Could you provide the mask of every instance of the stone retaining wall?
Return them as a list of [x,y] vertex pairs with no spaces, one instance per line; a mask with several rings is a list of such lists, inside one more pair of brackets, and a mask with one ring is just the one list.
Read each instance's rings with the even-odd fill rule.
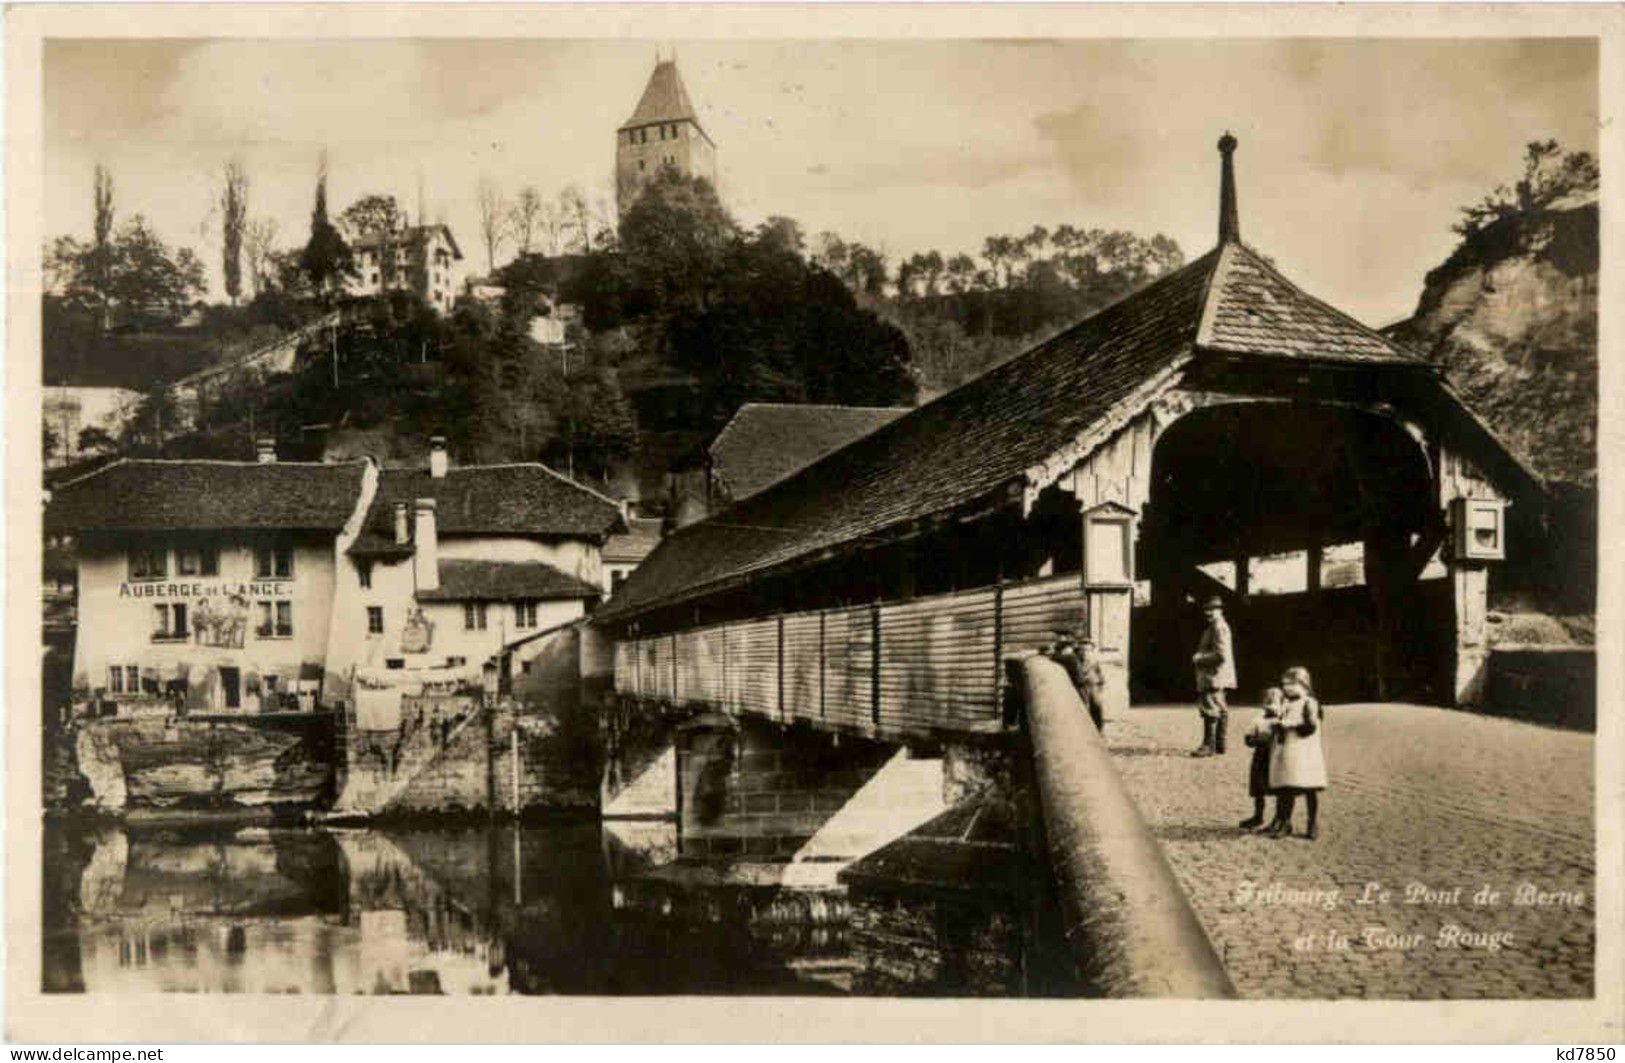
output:
[[58,774],[76,773],[77,778],[62,781],[55,791],[100,811],[123,812],[134,809],[221,808],[318,805],[331,799],[335,751],[332,718],[324,714],[293,716],[193,719],[166,717],[106,718],[79,721],[72,736],[72,755],[56,768]]

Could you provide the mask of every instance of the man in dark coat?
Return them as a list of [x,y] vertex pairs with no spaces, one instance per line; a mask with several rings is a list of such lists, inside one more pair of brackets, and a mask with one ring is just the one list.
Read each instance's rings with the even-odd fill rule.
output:
[[1203,722],[1203,741],[1191,756],[1203,757],[1226,752],[1228,717],[1226,692],[1237,686],[1231,631],[1223,613],[1223,603],[1218,597],[1212,597],[1205,602],[1203,608],[1207,624],[1192,660],[1195,672],[1199,712]]

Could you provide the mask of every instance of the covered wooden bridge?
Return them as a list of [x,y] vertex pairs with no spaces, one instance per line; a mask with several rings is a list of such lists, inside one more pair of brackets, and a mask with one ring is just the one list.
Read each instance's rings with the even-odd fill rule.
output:
[[1102,651],[1114,701],[1189,697],[1189,657],[1201,624],[1194,602],[1216,592],[1229,601],[1243,698],[1253,697],[1291,662],[1310,666],[1327,701],[1393,696],[1471,704],[1481,690],[1489,573],[1507,555],[1509,503],[1537,527],[1543,488],[1449,389],[1438,368],[1295,286],[1240,238],[1229,136],[1222,152],[1219,241],[1215,249],[1059,335],[709,519],[669,535],[596,618],[615,643],[615,691],[629,700],[723,710],[894,739],[1004,728],[1003,661],[1040,647],[1057,627],[1085,627]]

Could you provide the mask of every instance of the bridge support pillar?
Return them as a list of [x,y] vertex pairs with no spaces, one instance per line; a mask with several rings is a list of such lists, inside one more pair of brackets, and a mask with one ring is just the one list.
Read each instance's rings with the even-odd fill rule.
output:
[[611,721],[606,737],[603,775],[600,790],[600,813],[604,819],[675,819],[678,813],[676,723],[662,716],[638,713],[622,706],[610,714]]
[[[830,842],[826,829],[883,770],[898,752],[893,745],[751,718],[702,713],[680,727],[677,743],[677,798],[681,853],[684,858],[737,860],[775,863],[804,858],[802,851],[818,835]],[[821,860],[852,859],[854,838],[845,838],[840,845],[828,845],[818,853]]]
[[1482,563],[1453,561],[1449,565],[1454,620],[1452,656],[1453,666],[1452,673],[1454,702],[1459,706],[1479,706],[1483,701],[1489,653],[1487,625],[1488,603],[1488,570]]

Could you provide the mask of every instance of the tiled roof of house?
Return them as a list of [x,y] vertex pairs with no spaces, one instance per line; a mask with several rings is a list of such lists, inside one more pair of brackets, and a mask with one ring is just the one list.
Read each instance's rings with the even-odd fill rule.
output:
[[542,562],[504,562],[473,560],[441,560],[439,564],[440,586],[434,590],[418,590],[415,595],[419,601],[444,601],[562,599],[596,598],[602,594],[602,589]]
[[382,247],[387,241],[396,245],[420,243],[437,234],[443,234],[455,257],[460,260],[464,257],[448,225],[441,223],[429,225],[409,226],[391,238],[380,232],[363,233],[350,242],[352,249],[373,248]]
[[699,125],[698,119],[674,60],[664,60],[657,63],[633,113],[620,128],[623,130],[663,122],[687,120]]
[[602,557],[605,562],[641,562],[658,544],[661,538],[663,521],[658,518],[633,518],[629,523],[629,528],[627,532],[610,536],[602,550]]
[[703,596],[755,574],[828,550],[848,547],[907,522],[964,507],[1012,484],[1185,360],[1205,353],[1242,354],[1307,361],[1421,365],[1421,360],[1365,326],[1298,290],[1258,253],[1233,239],[1038,346],[862,437],[707,520],[676,531],[638,568],[598,617],[612,619]]
[[44,519],[52,530],[87,532],[203,530],[210,529],[270,529],[338,531],[350,518],[360,497],[365,462],[334,464],[129,459],[118,461],[55,488]]
[[438,535],[506,535],[537,538],[579,537],[596,539],[625,529],[620,507],[608,498],[538,463],[476,466],[450,467],[443,478],[435,478],[425,469],[387,469],[380,471],[378,488],[361,534],[351,548],[353,555],[383,557],[402,552],[394,541],[394,503],[403,502],[410,506],[417,498],[435,498]]
[[742,500],[908,412],[907,407],[872,407],[751,403],[742,405],[709,446],[714,474],[735,501]]

